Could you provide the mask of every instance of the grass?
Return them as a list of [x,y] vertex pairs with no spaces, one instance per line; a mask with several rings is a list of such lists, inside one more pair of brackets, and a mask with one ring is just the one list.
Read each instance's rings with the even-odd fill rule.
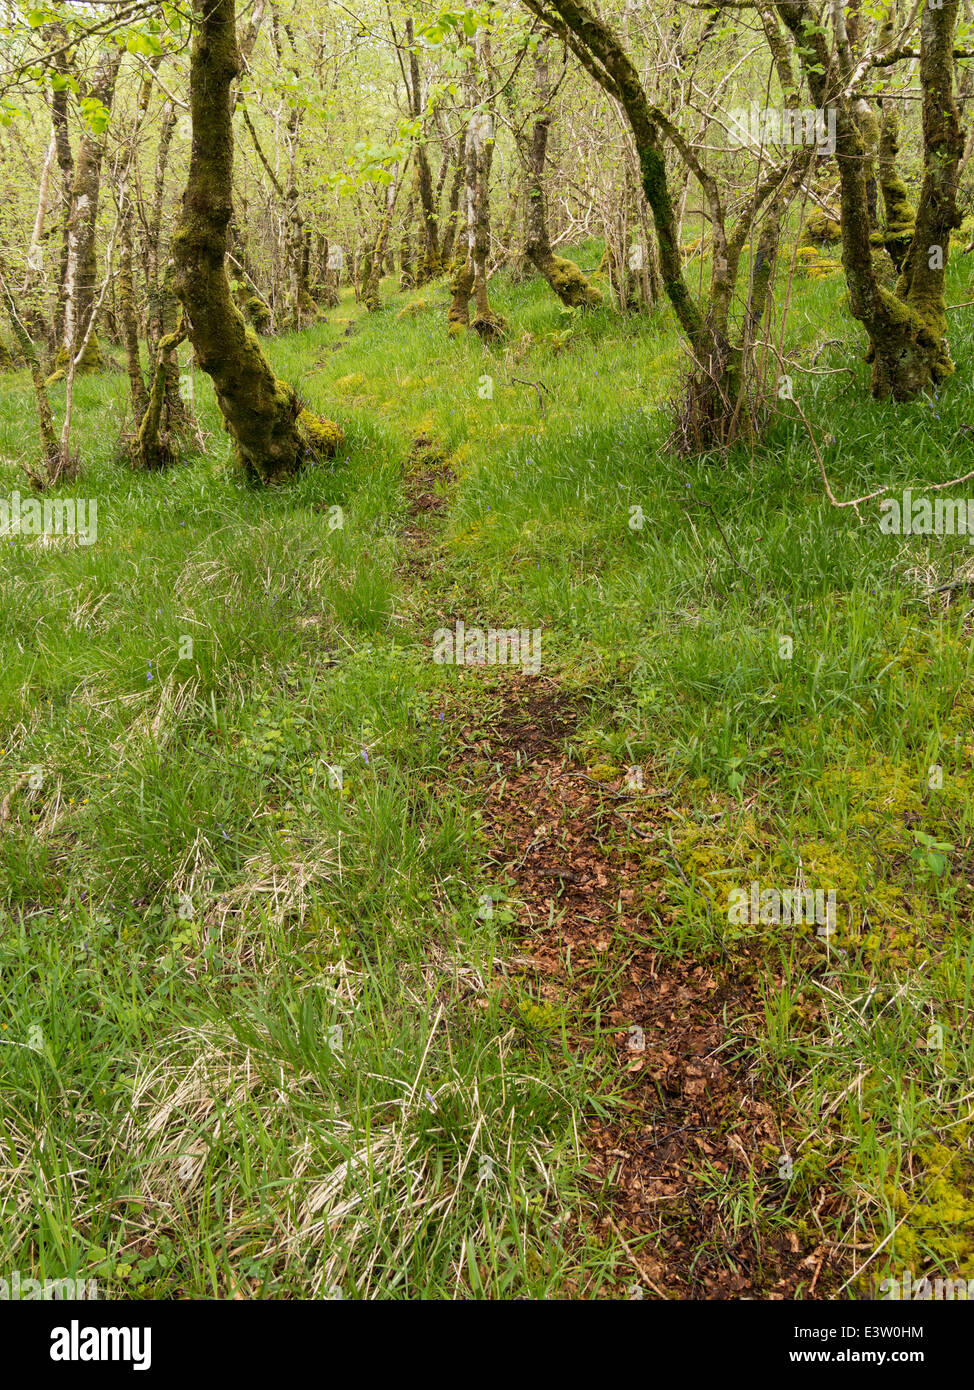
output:
[[[846,1296],[903,1267],[972,1278],[970,1117],[972,688],[969,601],[924,596],[970,561],[965,538],[883,535],[875,502],[856,512],[829,506],[803,423],[786,401],[759,449],[676,465],[663,448],[682,362],[671,318],[562,312],[542,282],[497,277],[495,301],[513,331],[497,349],[445,334],[446,287],[387,297],[387,309],[365,317],[347,296],[330,321],[266,344],[277,371],[347,431],[339,458],[276,493],[251,492],[235,477],[207,378],[194,376],[204,449],[164,476],[132,474],[114,456],[127,390],[122,372],[78,380],[76,414],[85,477],[69,491],[99,500],[96,545],[8,539],[1,550],[0,799],[14,788],[0,832],[0,1230],[6,1263],[32,1278],[95,1277],[112,1296],[617,1297],[632,1281],[631,1249],[599,1220],[606,1200],[586,1178],[585,1117],[610,1110],[622,1084],[604,1037],[583,1055],[564,1026],[531,1027],[531,992],[511,966],[506,914],[477,911],[490,881],[478,811],[451,778],[458,709],[488,710],[502,676],[432,663],[432,630],[461,613],[469,625],[543,628],[544,671],[587,710],[570,750],[582,769],[652,765],[672,789],[666,844],[644,844],[644,887],[654,948],[676,960],[759,961],[760,1018],[744,1059],[795,1118],[778,1198],[749,1176],[713,1172],[712,1201],[723,1229],[787,1230],[817,1223],[860,1276]],[[791,322],[801,349],[843,335],[795,385],[839,498],[942,481],[970,470],[971,332],[965,312],[951,325],[959,371],[940,398],[894,409],[871,402],[838,277],[800,284]],[[835,890],[839,930],[728,922],[730,889],[751,882]],[[407,486],[424,453],[448,460],[457,481],[426,541],[435,562],[408,569]],[[0,378],[0,495],[27,488],[17,465],[37,448],[26,374]],[[836,1196],[823,1217],[804,1198],[824,1183]]]

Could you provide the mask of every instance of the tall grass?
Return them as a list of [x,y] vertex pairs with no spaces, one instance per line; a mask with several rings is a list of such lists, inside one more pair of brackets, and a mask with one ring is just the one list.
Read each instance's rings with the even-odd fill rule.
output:
[[[449,774],[459,731],[442,715],[445,691],[477,708],[492,699],[490,679],[431,662],[431,632],[454,615],[492,626],[542,627],[545,674],[589,699],[572,751],[582,767],[652,766],[673,791],[670,841],[644,845],[652,944],[672,958],[761,960],[764,1015],[749,1060],[802,1125],[792,1139],[793,1175],[779,1204],[731,1179],[714,1180],[714,1206],[729,1231],[745,1219],[767,1230],[814,1222],[800,1195],[825,1179],[837,1193],[827,1237],[875,1274],[907,1263],[974,1275],[970,1234],[955,1229],[969,1178],[971,624],[966,594],[929,595],[970,562],[965,538],[885,536],[874,503],[856,513],[829,505],[803,422],[786,401],[760,449],[676,466],[663,447],[682,359],[670,315],[566,314],[537,279],[515,286],[499,276],[494,300],[514,329],[497,349],[447,337],[442,284],[366,317],[346,298],[330,322],[268,344],[276,369],[348,434],[339,458],[280,491],[252,492],[236,478],[207,379],[194,380],[205,449],[162,476],[130,473],[114,455],[127,398],[121,371],[76,383],[83,480],[60,490],[98,499],[98,543],[9,539],[1,545],[0,800],[12,791],[0,832],[0,1237],[7,1262],[26,1277],[97,1276],[106,1292],[147,1296],[559,1297],[617,1292],[631,1276],[628,1250],[595,1230],[601,1203],[585,1179],[584,1122],[619,1090],[600,1043],[583,1065],[560,1038],[530,1039],[512,1023],[511,999],[522,992],[502,922],[477,915],[487,872],[477,813]],[[971,468],[968,316],[953,326],[959,372],[940,398],[893,409],[870,402],[839,279],[802,283],[793,310],[797,392],[839,496],[941,481]],[[843,908],[839,935],[828,941],[778,926],[728,928],[727,891],[750,878],[836,888]],[[416,437],[447,460],[456,478],[445,516],[428,530],[429,564],[409,568],[405,476]],[[27,378],[0,378],[0,489],[26,488],[18,464],[36,449]],[[841,334],[816,362],[810,349]]]

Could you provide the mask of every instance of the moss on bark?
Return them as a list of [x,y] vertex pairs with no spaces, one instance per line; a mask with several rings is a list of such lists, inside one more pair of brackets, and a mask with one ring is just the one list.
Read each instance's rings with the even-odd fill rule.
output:
[[67,460],[63,458],[60,443],[55,433],[53,417],[42,369],[32,341],[19,314],[15,300],[9,288],[9,277],[0,261],[0,291],[15,340],[30,371],[34,392],[45,471],[49,480],[56,481],[67,466]]
[[885,213],[885,224],[879,235],[879,241],[886,249],[897,271],[901,268],[915,230],[915,213],[909,198],[907,187],[897,170],[898,140],[898,121],[896,113],[890,103],[890,110],[884,111],[879,148],[879,173]]
[[[793,36],[813,95],[821,108],[834,105],[836,112],[836,153],[841,185],[843,262],[852,314],[862,323],[870,339],[867,360],[873,364],[871,391],[876,398],[908,401],[924,390],[938,387],[954,370],[946,339],[945,271],[951,230],[961,222],[956,203],[958,173],[963,150],[956,95],[954,44],[960,0],[944,0],[936,8],[925,5],[920,20],[920,78],[925,169],[912,232],[903,252],[901,272],[893,293],[880,282],[873,261],[875,243],[864,171],[865,145],[848,96],[836,88],[831,54],[809,0],[776,0],[776,8]],[[902,250],[910,211],[895,169],[896,125],[888,125],[880,146],[880,179],[888,186],[887,216],[893,249]]]
[[171,436],[161,431],[162,414],[166,398],[167,374],[176,349],[185,336],[185,325],[181,322],[175,331],[163,337],[158,344],[157,358],[151,387],[132,452],[134,465],[144,469],[151,470],[162,468],[173,460],[174,454]]
[[539,43],[534,60],[536,94],[539,102],[539,110],[534,122],[527,158],[527,231],[526,252],[531,261],[563,303],[569,307],[598,307],[602,302],[601,294],[574,263],[552,253],[547,223],[547,208],[544,185],[545,164],[551,120],[550,102],[551,96],[546,47]]
[[148,405],[148,398],[140,360],[138,315],[136,306],[132,258],[132,201],[127,201],[121,214],[119,267],[117,283],[119,316],[121,322],[134,418],[139,419],[145,414]]
[[232,297],[225,265],[228,226],[232,215],[233,138],[231,116],[231,88],[239,68],[233,0],[195,0],[196,25],[191,57],[190,98],[193,132],[191,160],[180,220],[171,245],[176,268],[175,291],[182,305],[198,365],[211,377],[226,428],[235,442],[237,460],[251,479],[268,485],[293,476],[305,460],[335,452],[342,432],[328,421],[318,423],[303,410],[291,386],[276,377],[262,351],[254,330],[247,326]]
[[[75,369],[75,375],[102,372],[105,368],[105,362],[97,333],[93,330],[89,336]],[[68,365],[68,349],[62,345],[56,354],[53,372],[47,377],[47,384],[52,385],[64,379]]]
[[[101,167],[105,146],[102,135],[85,125],[74,168],[70,213],[67,229],[67,257],[64,291],[64,332],[65,364],[68,351],[76,357],[94,312],[98,275],[95,250]],[[121,50],[112,47],[102,55],[89,94],[109,110],[112,105],[116,80],[121,60]],[[104,365],[93,330],[81,360],[75,367],[75,372],[100,371]]]

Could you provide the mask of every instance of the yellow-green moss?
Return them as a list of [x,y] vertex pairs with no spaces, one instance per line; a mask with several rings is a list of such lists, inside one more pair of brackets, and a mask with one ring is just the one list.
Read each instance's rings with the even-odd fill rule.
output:
[[562,1011],[551,1003],[542,1001],[522,1000],[518,1002],[517,1009],[522,1021],[531,1029],[546,1033],[555,1033],[561,1030],[563,1018]]
[[333,422],[314,415],[305,409],[298,414],[299,429],[309,451],[315,458],[322,459],[333,457],[344,440],[343,430]]
[[821,209],[813,209],[806,219],[802,235],[802,242],[807,245],[821,244],[826,245],[833,245],[839,242],[842,234],[840,222],[830,216]]
[[245,300],[243,308],[245,315],[251,326],[258,332],[263,333],[270,323],[271,311],[265,302],[256,295],[252,295]]
[[399,312],[396,317],[400,320],[417,315],[425,311],[429,307],[426,299],[421,297],[406,304]]
[[939,1143],[919,1151],[919,1168],[911,1187],[888,1185],[886,1194],[900,1223],[890,1242],[890,1257],[895,1270],[911,1269],[916,1277],[928,1271],[932,1260],[948,1276],[974,1279],[974,1167],[968,1154]]
[[[75,370],[76,375],[104,371],[105,361],[100,348],[97,334],[93,331],[90,336]],[[46,385],[50,386],[64,379],[67,373],[68,359],[67,349],[63,345],[58,351],[55,360],[55,369],[47,379]]]
[[571,307],[582,307],[593,308],[601,306],[602,296],[598,289],[593,286],[577,265],[566,259],[551,255],[544,272],[547,279],[563,303]]

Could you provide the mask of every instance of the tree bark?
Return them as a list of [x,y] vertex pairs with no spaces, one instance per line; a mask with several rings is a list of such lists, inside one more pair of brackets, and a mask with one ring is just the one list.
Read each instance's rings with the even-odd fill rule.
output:
[[[465,140],[465,184],[463,206],[466,216],[466,258],[454,273],[451,282],[452,298],[447,320],[452,334],[471,326],[484,340],[497,338],[506,331],[506,323],[490,307],[487,280],[487,264],[490,248],[489,184],[494,142],[493,114],[480,101],[477,63],[489,61],[488,42],[483,32],[478,30],[473,43],[473,54],[467,63],[465,83],[469,115]],[[475,305],[475,316],[471,323],[469,304],[472,295]],[[472,8],[472,0],[466,0],[467,8]]]
[[361,301],[370,313],[378,311],[381,307],[379,288],[386,253],[398,186],[395,174],[387,189],[385,210],[371,251],[366,254],[360,292]]
[[[64,332],[63,343],[66,359],[75,358],[86,335],[87,341],[81,360],[76,364],[75,371],[100,370],[103,364],[95,330],[88,331],[94,307],[97,279],[95,249],[101,166],[105,147],[102,135],[86,126],[80,142],[75,163],[67,241],[67,260],[64,297]],[[107,109],[111,109],[122,50],[113,46],[100,59],[89,94]]]
[[547,224],[547,210],[544,183],[545,163],[552,116],[550,107],[551,95],[546,46],[539,42],[534,61],[537,99],[539,103],[526,160],[528,173],[526,193],[527,199],[527,236],[525,249],[529,258],[564,304],[569,307],[598,307],[603,297],[573,262],[553,255]]
[[118,302],[134,418],[139,421],[144,415],[149,402],[140,360],[138,315],[136,307],[132,249],[132,203],[124,187],[119,194],[123,203],[120,213],[119,235]]
[[[437,209],[425,137],[422,133],[417,137],[414,154],[417,190],[420,206],[420,214],[423,237],[423,253],[416,270],[416,283],[421,285],[441,274],[442,268],[440,257]],[[422,121],[422,86],[412,18],[408,16],[405,23],[406,42],[409,50],[409,95],[410,115],[417,121]]]
[[234,0],[194,0],[195,31],[191,54],[190,99],[193,133],[190,165],[179,225],[171,243],[176,267],[175,292],[183,307],[188,332],[199,366],[211,377],[226,428],[235,442],[238,461],[252,480],[268,484],[292,477],[306,459],[334,454],[343,436],[336,425],[319,419],[303,409],[292,387],[275,376],[252,329],[248,329],[232,298],[225,264],[228,225],[232,215],[233,148],[231,87],[239,71]]
[[440,262],[444,269],[448,269],[453,260],[457,234],[461,193],[464,187],[465,163],[464,151],[461,147],[451,182],[449,195],[448,212],[445,223],[440,251]]
[[871,391],[875,398],[908,401],[922,391],[937,388],[954,370],[946,339],[945,276],[951,230],[961,224],[956,202],[958,172],[963,151],[955,88],[954,38],[960,0],[944,0],[938,9],[925,4],[920,22],[920,76],[924,149],[924,174],[912,236],[894,293],[879,284],[872,261],[872,237],[864,169],[865,145],[848,98],[835,78],[829,50],[808,0],[776,0],[776,7],[794,38],[813,96],[823,110],[832,104],[836,111],[836,153],[840,176],[843,261],[852,315],[863,324],[869,339],[868,361],[873,365]]
[[0,291],[17,344],[30,370],[36,405],[44,467],[47,481],[55,482],[60,475],[63,467],[60,445],[55,432],[53,417],[42,369],[28,331],[18,314],[16,302],[8,282],[5,267],[0,263]]
[[[52,91],[51,102],[52,127],[55,139],[56,155],[61,177],[62,213],[62,232],[57,282],[58,290],[51,335],[48,348],[52,364],[64,339],[65,292],[68,258],[68,242],[74,174],[74,163],[68,127],[68,87],[63,86]],[[54,70],[61,77],[65,77],[69,70],[66,52],[60,51],[54,63]],[[66,33],[60,25],[53,29],[59,39],[66,40]]]

